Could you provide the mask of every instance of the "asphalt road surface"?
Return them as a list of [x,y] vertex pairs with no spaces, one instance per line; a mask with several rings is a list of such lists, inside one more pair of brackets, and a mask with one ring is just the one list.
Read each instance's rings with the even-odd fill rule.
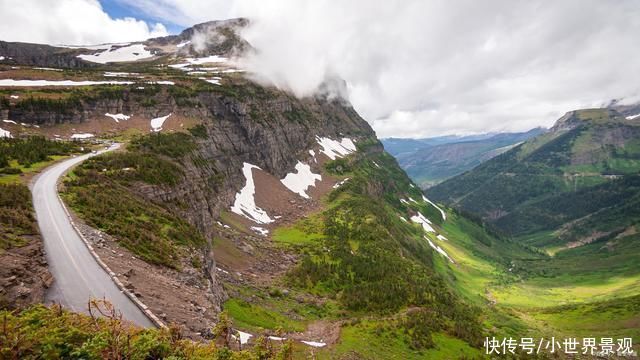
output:
[[[82,240],[73,228],[57,195],[57,182],[70,168],[97,154],[88,154],[72,158],[47,168],[36,180],[32,188],[33,202],[40,230],[43,237],[50,272],[54,277],[54,281],[47,294],[47,303],[59,303],[65,307],[76,312],[88,313],[88,301],[92,298],[100,299],[104,298],[111,302],[117,310],[121,312],[124,318],[138,325],[146,327],[155,327],[150,320],[125,294],[121,292],[106,272],[95,260]],[[108,149],[103,150],[97,153],[118,149],[119,144],[115,144]]]

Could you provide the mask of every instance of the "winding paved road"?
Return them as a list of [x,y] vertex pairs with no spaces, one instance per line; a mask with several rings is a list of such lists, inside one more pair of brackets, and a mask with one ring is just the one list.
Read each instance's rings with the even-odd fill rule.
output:
[[[150,320],[126,295],[122,293],[102,267],[97,263],[85,244],[73,228],[60,200],[57,194],[57,185],[59,178],[71,168],[96,154],[87,154],[69,159],[46,169],[36,180],[32,188],[33,201],[37,219],[44,242],[49,268],[55,280],[47,294],[47,301],[58,303],[73,311],[87,313],[87,305],[90,298],[105,298],[113,304],[117,310],[121,311],[125,319],[145,327],[155,327]],[[107,149],[97,153],[101,153],[117,149],[120,144],[116,144]]]

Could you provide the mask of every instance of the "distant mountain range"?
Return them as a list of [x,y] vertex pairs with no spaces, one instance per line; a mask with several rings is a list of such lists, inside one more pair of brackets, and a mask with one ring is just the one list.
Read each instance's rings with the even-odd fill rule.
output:
[[465,136],[444,136],[431,138],[415,139],[388,138],[382,140],[386,150],[396,158],[401,166],[415,182],[425,189],[471,169],[488,160],[507,151],[518,144],[544,132],[544,128],[536,128],[526,132],[512,133],[493,133]]
[[542,247],[573,247],[607,238],[613,238],[628,231],[634,233],[640,214],[640,119],[637,115],[640,111],[640,107],[620,107],[616,108],[578,110],[567,113],[547,132],[539,135],[464,174],[460,175],[429,189],[427,194],[432,198],[472,213],[492,223],[502,231],[532,245]]

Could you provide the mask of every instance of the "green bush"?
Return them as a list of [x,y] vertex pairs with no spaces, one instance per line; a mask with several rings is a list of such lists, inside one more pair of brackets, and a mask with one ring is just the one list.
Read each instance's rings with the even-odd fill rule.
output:
[[93,173],[79,176],[76,180],[71,180],[66,182],[67,189],[64,196],[70,206],[86,220],[90,225],[116,237],[120,244],[148,262],[178,268],[180,256],[182,247],[200,247],[206,243],[203,236],[192,226],[159,206],[132,194],[125,186],[121,185],[105,176]]
[[[248,350],[238,351],[230,348],[231,343],[228,338],[233,326],[226,316],[222,315],[219,324],[213,331],[215,338],[210,342],[195,342],[184,338],[176,325],[165,329],[144,329],[133,326],[121,320],[117,313],[109,304],[101,301],[91,301],[91,307],[94,317],[67,311],[58,306],[46,307],[42,305],[37,305],[18,313],[0,310],[0,359],[126,359],[137,360],[156,359],[213,360],[232,359],[236,360],[273,359],[291,359],[291,342],[279,346],[265,341],[258,341],[256,345]],[[96,316],[99,310],[105,312],[106,316]]]
[[155,185],[176,185],[183,175],[182,169],[172,161],[162,158],[157,155],[151,153],[129,152],[113,152],[97,156],[87,160],[83,164],[75,173],[79,176],[96,176],[103,173],[111,178],[125,183],[139,181]]
[[168,134],[162,133],[156,133],[135,138],[131,143],[132,150],[148,152],[156,154],[161,154],[173,158],[179,158],[193,151],[197,147],[191,135],[185,133],[177,132]]
[[80,147],[79,143],[62,141],[52,141],[40,136],[35,136],[24,138],[0,138],[0,167],[7,167],[9,160],[15,160],[21,165],[28,167],[35,163],[49,160],[51,155],[68,155],[72,153],[80,152]]
[[12,247],[24,245],[27,242],[23,235],[30,235],[37,234],[37,230],[35,221],[32,211],[31,194],[29,190],[25,185],[19,184],[0,184],[0,249],[6,250]]
[[[302,258],[298,265],[288,273],[289,279],[294,286],[325,296],[334,296],[345,311],[357,314],[392,314],[407,308],[417,308],[416,319],[408,319],[400,324],[408,334],[416,334],[411,346],[418,349],[434,346],[429,334],[441,331],[458,332],[461,338],[473,344],[478,344],[480,331],[474,333],[461,330],[466,326],[472,329],[481,328],[476,310],[458,298],[434,268],[431,250],[424,240],[422,231],[416,227],[401,221],[398,216],[398,211],[405,211],[405,205],[398,200],[408,196],[420,200],[421,192],[410,186],[411,182],[399,168],[395,160],[386,154],[372,154],[363,156],[359,153],[352,156],[328,163],[327,167],[339,174],[338,165],[348,171],[349,181],[329,195],[331,205],[321,215],[323,223],[320,227],[323,236],[314,238],[317,245],[297,248],[302,252]],[[430,205],[414,205],[434,219],[441,219],[438,211]],[[372,158],[379,166],[373,165]]]

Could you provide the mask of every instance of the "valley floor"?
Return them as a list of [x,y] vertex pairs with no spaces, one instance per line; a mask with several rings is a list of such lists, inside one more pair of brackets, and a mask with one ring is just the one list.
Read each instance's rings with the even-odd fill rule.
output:
[[[440,272],[448,274],[449,281],[458,291],[472,301],[487,308],[485,325],[499,338],[508,337],[519,339],[523,337],[546,338],[556,337],[561,339],[591,337],[620,339],[625,338],[640,339],[640,269],[630,247],[637,247],[640,242],[636,235],[617,239],[613,247],[597,243],[557,253],[553,256],[520,254],[505,247],[486,247],[459,230],[466,220],[450,213],[451,220],[445,226],[450,241],[441,245],[457,262],[456,266],[450,266],[442,259],[438,260]],[[640,348],[634,343],[636,351]]]

